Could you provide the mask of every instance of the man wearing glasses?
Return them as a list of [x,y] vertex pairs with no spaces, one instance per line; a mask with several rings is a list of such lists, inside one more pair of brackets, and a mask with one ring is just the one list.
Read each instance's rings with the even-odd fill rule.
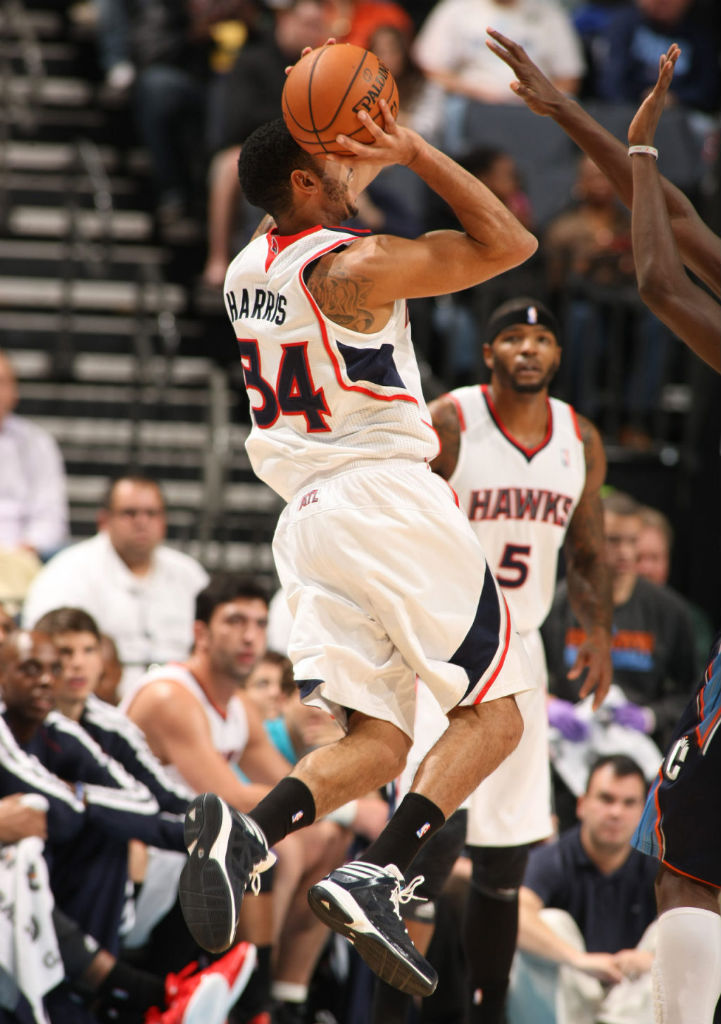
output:
[[181,660],[188,654],[192,640],[195,596],[208,583],[208,576],[199,563],[189,556],[165,545],[166,515],[164,499],[158,484],[150,478],[132,475],[117,478],[110,483],[98,519],[98,532],[92,537],[63,550],[50,560],[34,580],[23,607],[23,623],[31,627],[45,612],[60,606],[80,607],[93,616],[101,629],[115,640],[124,669],[119,689],[120,694],[152,663]]

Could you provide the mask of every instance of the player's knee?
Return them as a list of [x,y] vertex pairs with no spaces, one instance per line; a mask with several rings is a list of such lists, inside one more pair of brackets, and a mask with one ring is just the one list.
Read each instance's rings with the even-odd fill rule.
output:
[[515,901],[524,876],[530,849],[528,845],[509,847],[483,847],[469,846],[468,851],[472,864],[471,883],[474,889],[487,897],[503,901]]

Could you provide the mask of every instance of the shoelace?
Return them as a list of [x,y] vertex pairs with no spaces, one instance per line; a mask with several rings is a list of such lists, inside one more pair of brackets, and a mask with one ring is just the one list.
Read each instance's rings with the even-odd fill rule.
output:
[[394,890],[390,894],[390,899],[393,905],[396,916],[401,920],[400,906],[414,900],[422,902],[426,901],[424,897],[416,895],[414,890],[425,880],[423,875],[418,875],[402,889],[400,881],[396,882]]

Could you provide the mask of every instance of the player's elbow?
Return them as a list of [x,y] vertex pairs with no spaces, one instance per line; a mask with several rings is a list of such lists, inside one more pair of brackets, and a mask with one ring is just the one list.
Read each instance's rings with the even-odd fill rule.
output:
[[505,249],[506,258],[508,262],[507,269],[520,265],[534,255],[538,248],[538,239],[518,222],[516,228],[506,236]]

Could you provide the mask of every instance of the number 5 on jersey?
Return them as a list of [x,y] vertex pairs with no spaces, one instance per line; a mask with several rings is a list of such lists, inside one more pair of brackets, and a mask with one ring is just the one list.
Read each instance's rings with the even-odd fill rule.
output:
[[306,342],[284,345],[275,388],[262,375],[258,343],[253,339],[237,339],[246,388],[258,392],[263,400],[259,405],[250,405],[255,424],[261,429],[267,429],[273,425],[281,414],[291,416],[304,416],[307,433],[330,431],[330,427],[323,417],[331,415],[322,388],[316,389],[308,362]]

